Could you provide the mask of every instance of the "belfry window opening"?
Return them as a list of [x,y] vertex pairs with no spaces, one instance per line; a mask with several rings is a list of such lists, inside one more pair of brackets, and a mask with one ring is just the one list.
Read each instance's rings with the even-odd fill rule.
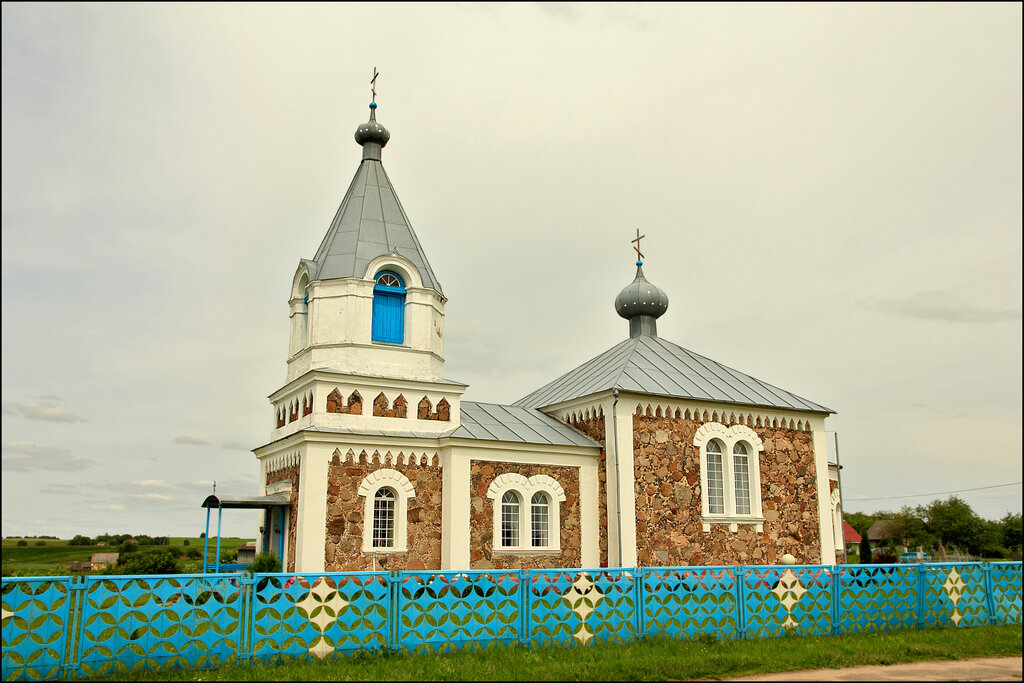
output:
[[372,312],[372,341],[381,343],[400,344],[404,343],[404,318],[406,291],[402,278],[392,271],[381,271],[375,278]]

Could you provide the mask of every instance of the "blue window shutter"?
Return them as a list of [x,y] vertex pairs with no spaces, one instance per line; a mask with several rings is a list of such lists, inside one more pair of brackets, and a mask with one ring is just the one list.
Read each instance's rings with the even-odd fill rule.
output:
[[385,343],[402,344],[404,340],[404,311],[405,295],[392,292],[380,291],[375,291],[373,302],[372,340]]

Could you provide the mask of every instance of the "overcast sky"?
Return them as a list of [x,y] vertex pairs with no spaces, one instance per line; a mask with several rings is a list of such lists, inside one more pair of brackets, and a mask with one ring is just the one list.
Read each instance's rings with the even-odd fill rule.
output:
[[[393,134],[382,159],[447,297],[446,376],[470,384],[467,400],[512,402],[627,337],[629,325],[615,314],[612,300],[635,275],[630,240],[638,227],[644,234],[645,274],[671,298],[658,332],[673,342],[835,410],[847,510],[871,511],[930,502],[935,496],[871,500],[1021,482],[1022,214],[1021,5],[527,5],[521,4],[53,5],[5,3],[2,8],[2,260],[3,534],[200,533],[205,518],[200,504],[215,479],[220,492],[254,493],[258,468],[250,449],[266,443],[274,415],[266,397],[285,381],[290,281],[300,258],[312,258],[360,161],[352,133],[367,118],[371,69],[378,68],[378,118]],[[986,518],[1022,510],[1020,485],[959,494]],[[251,514],[225,514],[225,533],[252,536],[256,523]]]

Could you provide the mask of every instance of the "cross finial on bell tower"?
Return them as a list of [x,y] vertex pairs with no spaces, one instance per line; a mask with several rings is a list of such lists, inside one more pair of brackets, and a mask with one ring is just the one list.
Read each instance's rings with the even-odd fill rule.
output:
[[638,228],[636,232],[637,237],[634,239],[630,242],[637,244],[634,248],[637,254],[637,262],[636,264],[638,267],[642,265],[642,259],[644,256],[640,250],[640,240],[646,237],[645,235],[641,235]]
[[373,76],[370,82],[371,86],[371,100],[374,104],[376,98],[375,83],[379,74],[379,73],[374,66],[373,71]]

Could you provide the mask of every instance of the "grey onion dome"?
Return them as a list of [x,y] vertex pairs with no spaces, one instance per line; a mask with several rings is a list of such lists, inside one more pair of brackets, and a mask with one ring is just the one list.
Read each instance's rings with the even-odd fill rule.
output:
[[354,136],[357,143],[364,146],[368,143],[375,143],[381,147],[386,145],[390,137],[389,131],[383,126],[376,121],[375,116],[376,103],[371,103],[370,107],[371,112],[369,121],[358,126]]
[[665,292],[648,281],[643,274],[642,266],[638,265],[635,279],[621,291],[615,300],[615,310],[623,318],[631,320],[640,316],[647,316],[656,319],[666,312],[668,305],[668,297]]

